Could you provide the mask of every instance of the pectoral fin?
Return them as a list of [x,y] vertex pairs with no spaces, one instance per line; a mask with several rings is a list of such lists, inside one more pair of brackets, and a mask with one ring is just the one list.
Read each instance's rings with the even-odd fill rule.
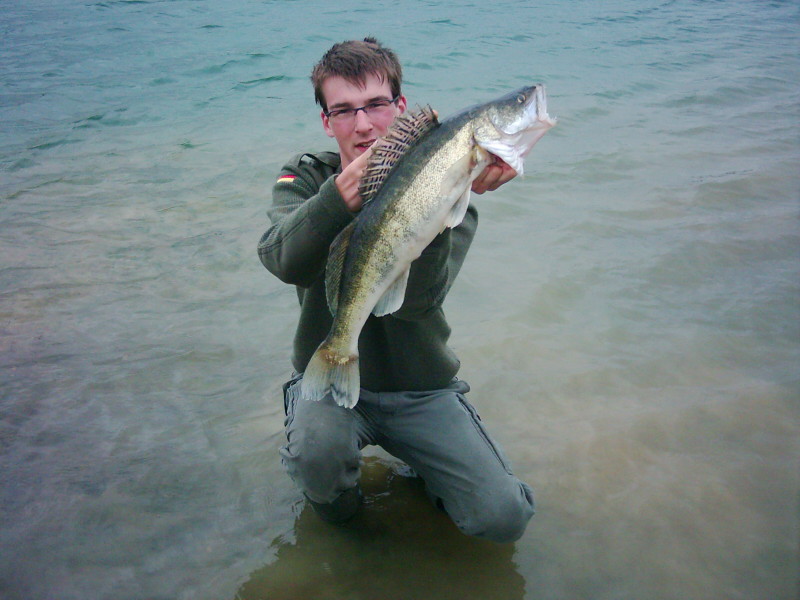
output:
[[405,293],[409,277],[410,267],[403,271],[383,294],[373,309],[372,314],[378,317],[393,313],[400,309],[404,301]]
[[442,231],[447,228],[454,228],[461,223],[468,209],[471,195],[471,186],[472,182],[489,162],[489,155],[479,146],[475,145],[461,158],[452,164],[442,181],[440,193],[442,197],[452,198],[453,202],[451,208],[442,225]]
[[461,196],[452,207],[451,211],[445,221],[444,226],[446,228],[455,228],[462,222],[468,208],[471,194],[471,190],[468,186]]

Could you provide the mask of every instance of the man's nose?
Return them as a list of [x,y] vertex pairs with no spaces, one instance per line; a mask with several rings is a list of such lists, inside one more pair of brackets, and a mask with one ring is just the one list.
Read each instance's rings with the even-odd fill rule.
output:
[[368,130],[372,128],[372,122],[369,117],[364,110],[358,110],[354,116],[355,120],[355,129],[358,131],[363,131]]

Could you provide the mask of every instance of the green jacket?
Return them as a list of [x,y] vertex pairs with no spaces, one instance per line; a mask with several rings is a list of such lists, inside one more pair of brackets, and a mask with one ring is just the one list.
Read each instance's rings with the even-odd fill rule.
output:
[[[332,321],[326,300],[324,276],[329,247],[334,238],[356,216],[347,210],[333,179],[340,171],[340,158],[337,153],[299,154],[282,168],[278,181],[273,188],[273,200],[268,212],[272,225],[261,238],[258,247],[259,258],[268,270],[283,281],[296,286],[301,312],[295,336],[292,361],[295,371],[302,372],[316,349],[328,334]],[[361,387],[375,392],[437,389],[446,386],[457,373],[461,362],[447,345],[450,330],[441,306],[460,269],[477,227],[477,212],[471,204],[462,224],[439,235],[412,265],[404,304],[396,313],[382,317],[370,316],[363,328],[359,340]]]

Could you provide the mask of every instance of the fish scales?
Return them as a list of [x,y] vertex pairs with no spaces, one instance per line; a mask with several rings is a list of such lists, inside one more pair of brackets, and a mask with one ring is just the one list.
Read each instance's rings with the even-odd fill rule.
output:
[[338,404],[350,408],[356,404],[359,395],[358,336],[370,313],[381,317],[402,307],[411,264],[440,232],[461,222],[468,206],[471,183],[490,161],[490,153],[498,155],[521,173],[524,156],[554,122],[547,114],[542,86],[531,86],[486,104],[470,108],[439,124],[430,108],[399,118],[384,140],[378,140],[360,189],[365,202],[361,212],[339,235],[331,246],[326,275],[328,302],[334,317],[330,332],[311,359],[305,371],[302,386],[303,398],[319,401],[330,393]]
[[[452,135],[431,135],[411,150],[403,169],[395,170],[386,180],[384,187],[372,203],[368,204],[353,231],[344,267],[348,277],[342,280],[339,307],[346,306],[351,310],[342,316],[342,323],[355,316],[354,311],[361,308],[360,321],[365,321],[373,307],[366,302],[360,304],[355,300],[360,297],[378,299],[387,285],[397,278],[443,228],[442,223],[453,202],[441,193],[441,183],[445,178],[449,166],[470,152],[469,131],[463,128]],[[466,167],[460,177],[466,181],[468,174]]]

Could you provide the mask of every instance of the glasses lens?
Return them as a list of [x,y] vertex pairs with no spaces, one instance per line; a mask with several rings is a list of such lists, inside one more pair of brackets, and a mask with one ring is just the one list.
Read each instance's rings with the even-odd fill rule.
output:
[[331,122],[338,125],[344,125],[352,123],[354,121],[355,113],[355,109],[343,109],[339,110],[331,111],[328,116]]
[[381,115],[386,113],[390,105],[390,102],[386,100],[377,101],[368,105],[363,108],[364,112],[370,115]]

